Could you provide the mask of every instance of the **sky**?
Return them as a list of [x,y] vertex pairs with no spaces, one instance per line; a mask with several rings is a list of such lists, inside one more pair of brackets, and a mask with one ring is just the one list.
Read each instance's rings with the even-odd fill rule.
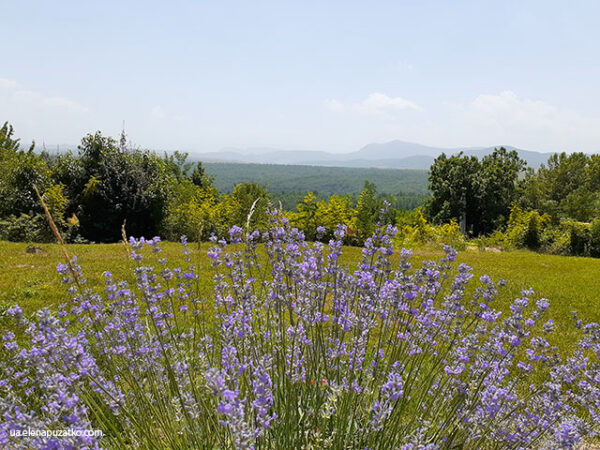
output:
[[25,143],[35,139],[37,145],[77,144],[85,134],[98,130],[117,138],[123,125],[131,141],[142,148],[204,152],[228,148],[268,147],[350,153],[371,142],[384,142],[396,139],[443,147],[510,145],[529,150],[600,152],[600,1],[350,1],[229,1],[113,2],[0,0],[3,18],[0,30],[0,122],[9,121]]

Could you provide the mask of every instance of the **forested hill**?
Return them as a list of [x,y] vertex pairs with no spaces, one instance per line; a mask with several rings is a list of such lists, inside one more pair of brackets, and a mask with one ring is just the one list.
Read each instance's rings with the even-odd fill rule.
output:
[[374,183],[380,193],[395,195],[402,193],[423,194],[427,192],[428,174],[427,170],[396,169],[354,168],[295,165],[256,164],[246,163],[216,163],[202,162],[207,174],[215,176],[214,186],[221,191],[231,192],[236,184],[244,182],[255,182],[267,187],[271,192],[300,191],[310,191],[322,193],[341,194],[358,194],[363,190],[365,180]]

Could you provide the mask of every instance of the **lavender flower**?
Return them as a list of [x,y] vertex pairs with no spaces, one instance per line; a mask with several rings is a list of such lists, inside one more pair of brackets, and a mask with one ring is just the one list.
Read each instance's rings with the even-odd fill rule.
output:
[[[351,270],[341,263],[346,226],[337,226],[329,243],[311,243],[276,210],[269,209],[270,228],[261,233],[233,226],[224,236],[212,235],[207,256],[215,292],[207,296],[200,281],[205,274],[192,263],[186,237],[182,237],[183,266],[159,257],[161,239],[131,238],[134,282],[117,281],[110,271],[105,272],[102,294],[73,284],[82,274],[76,259],[56,267],[73,297],[55,314],[42,309],[30,321],[16,305],[7,310],[19,331],[3,333],[0,365],[1,409],[0,446],[8,448],[92,448],[155,447],[158,442],[169,448],[377,448],[429,449],[442,448],[574,448],[581,440],[600,431],[600,326],[574,318],[574,332],[581,337],[574,350],[564,356],[549,345],[556,326],[547,316],[551,303],[527,289],[505,309],[493,305],[506,296],[500,283],[485,275],[475,279],[472,268],[462,264],[455,267],[456,251],[447,245],[441,258],[413,266],[411,250],[402,249],[396,261],[393,244],[396,228],[381,223],[365,243],[358,266]],[[9,430],[26,428],[102,428],[105,438],[80,437],[16,440]],[[325,235],[325,227],[318,226],[317,237]]]

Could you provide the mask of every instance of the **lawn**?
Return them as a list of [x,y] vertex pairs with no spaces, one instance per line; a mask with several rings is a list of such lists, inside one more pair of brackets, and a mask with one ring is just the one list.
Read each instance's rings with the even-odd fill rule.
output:
[[[519,295],[522,289],[533,288],[537,295],[550,299],[550,314],[557,324],[560,340],[557,344],[562,347],[571,343],[574,337],[571,325],[571,311],[577,310],[581,318],[587,321],[600,321],[600,259],[544,255],[526,251],[516,251],[500,253],[465,251],[459,253],[456,264],[463,262],[473,267],[476,276],[487,274],[494,279],[504,278],[508,285],[501,290],[498,301],[498,309],[506,310],[510,302]],[[44,306],[54,307],[67,300],[68,296],[56,272],[56,264],[64,260],[59,245],[49,244],[40,245],[42,252],[37,254],[26,253],[27,244],[0,242],[0,315],[9,307],[18,302],[27,315]],[[133,262],[127,258],[126,250],[123,244],[97,244],[93,245],[68,245],[70,255],[77,255],[90,287],[100,289],[103,283],[103,271],[110,270],[118,278],[132,279]],[[193,261],[200,269],[202,291],[210,295],[212,280],[212,272],[206,254],[209,244],[203,243],[198,254],[197,244],[191,244]],[[184,264],[179,243],[164,243],[161,255],[169,259],[170,263],[179,265]],[[351,266],[359,260],[361,248],[345,247],[342,263]],[[418,248],[414,250],[413,263],[418,266],[423,259],[436,258],[442,253]],[[0,320],[0,328],[5,324]]]
[[[225,334],[224,339],[246,339],[245,343],[225,352],[226,346],[222,347],[223,352],[212,352],[212,340],[196,340],[196,333],[160,333],[161,353],[154,353],[152,358],[136,357],[138,350],[151,348],[143,343],[136,331],[126,339],[119,326],[107,326],[120,322],[111,320],[99,322],[108,325],[100,328],[102,339],[88,338],[87,342],[93,349],[91,354],[104,356],[95,359],[106,376],[122,384],[118,388],[128,392],[145,394],[123,397],[132,399],[122,410],[142,420],[134,422],[134,428],[128,429],[122,422],[121,415],[112,415],[106,407],[106,402],[115,398],[115,394],[109,394],[99,402],[89,391],[82,391],[86,404],[90,409],[91,424],[107,433],[102,443],[108,448],[123,448],[126,440],[136,441],[144,447],[153,447],[147,443],[169,436],[173,440],[163,445],[175,448],[189,448],[196,438],[199,442],[227,442],[221,447],[229,447],[236,435],[229,429],[214,428],[212,423],[223,417],[230,417],[231,411],[223,401],[236,401],[241,390],[212,391],[210,386],[235,382],[235,389],[246,389],[243,394],[253,409],[257,404],[259,396],[268,391],[269,397],[266,402],[268,408],[262,414],[273,413],[277,418],[270,427],[265,442],[276,448],[295,448],[296,439],[307,439],[308,431],[317,430],[314,439],[321,439],[319,430],[325,430],[341,441],[332,447],[338,448],[356,448],[346,438],[347,434],[334,432],[338,429],[350,430],[348,435],[358,439],[380,439],[372,432],[362,432],[375,420],[380,409],[379,401],[388,402],[388,389],[393,389],[397,396],[393,401],[401,401],[401,407],[394,409],[393,418],[382,431],[387,440],[400,442],[413,425],[422,421],[417,417],[431,417],[440,428],[431,430],[433,440],[442,429],[458,442],[471,436],[471,428],[461,429],[462,420],[455,413],[465,395],[461,388],[454,394],[452,380],[463,373],[464,365],[456,366],[466,349],[456,349],[457,353],[448,353],[446,345],[453,346],[451,342],[437,339],[440,323],[420,321],[422,327],[429,326],[424,332],[417,327],[412,328],[410,343],[417,343],[417,349],[425,348],[424,352],[413,352],[402,339],[381,339],[389,329],[374,327],[364,350],[365,357],[372,360],[368,365],[374,368],[370,375],[361,381],[366,387],[358,386],[361,391],[351,391],[335,403],[337,409],[327,409],[334,392],[341,392],[338,382],[348,369],[344,364],[328,365],[320,357],[331,350],[340,350],[340,344],[334,344],[340,328],[333,328],[328,324],[321,326],[315,324],[310,338],[303,342],[307,362],[303,365],[291,356],[296,344],[294,333],[300,333],[301,325],[288,327],[284,314],[280,327],[287,332],[277,333],[277,317],[271,314],[274,308],[257,304],[253,307],[256,314],[254,325],[260,330],[255,334],[239,333],[239,324],[244,318],[237,309],[225,316],[230,324],[217,329],[214,335]],[[486,273],[496,280],[503,277],[508,283],[500,290],[496,308],[506,311],[513,300],[520,295],[521,289],[532,288],[537,292],[532,298],[532,302],[543,296],[551,301],[550,315],[556,322],[558,332],[548,335],[549,343],[559,346],[559,352],[566,356],[580,336],[580,332],[571,326],[571,310],[578,310],[581,317],[587,320],[599,320],[597,306],[600,301],[600,260],[542,255],[525,251],[498,253],[483,253],[472,250],[460,253],[455,264],[465,263],[473,267],[476,278],[469,289],[473,289],[479,284],[478,277]],[[56,245],[41,245],[41,251],[35,254],[26,253],[27,245],[0,242],[0,335],[4,334],[2,329],[11,327],[12,319],[5,317],[7,308],[18,302],[27,316],[42,306],[55,307],[69,298],[60,282],[55,267],[63,258],[61,248]],[[90,288],[100,291],[103,287],[103,271],[110,270],[116,279],[132,279],[132,269],[138,264],[129,259],[126,247],[122,244],[105,245],[73,245],[68,247],[68,253],[77,255]],[[175,389],[168,382],[167,375],[157,377],[153,374],[168,373],[155,370],[148,370],[149,363],[156,369],[164,363],[169,367],[185,371],[185,376],[173,380],[192,380],[189,385],[180,385],[194,392],[193,382],[200,381],[210,388],[190,394],[199,405],[209,405],[207,420],[190,421],[196,428],[187,428],[187,422],[176,415],[177,409],[168,405],[179,405],[182,399],[177,397],[180,388]],[[548,366],[538,365],[536,370],[526,377],[514,367],[512,358],[504,358],[510,351],[502,356],[494,352],[492,368],[496,364],[514,372],[516,382],[514,392],[527,401],[531,392],[543,387],[548,375]],[[61,365],[75,361],[74,373],[79,373],[79,363],[85,359],[83,354],[71,355],[78,347],[73,345],[71,340],[65,341],[53,339],[61,333],[45,332],[35,335],[44,348],[48,342],[52,361],[57,360],[62,370],[67,370]],[[257,353],[264,362],[266,357],[259,354],[264,351],[267,356],[274,348],[283,350],[275,351],[274,366],[265,371],[261,378],[245,379],[241,377],[253,377],[261,367],[257,362],[254,371],[237,369],[225,379],[212,369],[230,360],[221,355],[234,355],[231,361],[251,361]],[[58,369],[38,359],[39,347],[25,363],[19,359],[22,354],[27,357],[27,352],[17,351],[9,338],[6,348],[0,351],[0,363],[4,355],[13,352],[10,363],[2,368],[10,373],[14,363],[17,368],[13,378],[17,379],[22,376],[21,366],[33,368],[33,372],[38,373],[38,363],[42,364],[41,377],[53,373]],[[206,251],[210,245],[203,243],[200,248],[195,244],[189,245],[192,250],[191,258],[198,268],[200,295],[210,300],[213,268],[209,266]],[[181,252],[181,245],[176,243],[163,243],[163,252],[151,258],[167,257],[171,266],[181,265],[185,269],[189,263],[185,262]],[[361,254],[361,248],[346,247],[340,263],[350,267],[357,263]],[[414,266],[418,267],[423,260],[440,257],[441,252],[421,248],[414,251],[413,260]],[[184,365],[170,363],[165,348],[176,348],[177,355],[184,355],[190,361]],[[392,365],[390,361],[385,369],[376,370],[374,355],[389,355],[389,358],[398,360]],[[496,426],[512,428],[512,422],[503,414],[498,415],[498,422],[481,428],[485,430],[493,430]],[[125,303],[118,302],[114,305],[121,315],[108,313],[107,318],[128,317],[129,311]],[[571,374],[581,369],[574,368],[582,362],[575,357],[575,362],[559,367],[560,371]],[[321,413],[304,417],[307,410],[298,408],[294,405],[314,405]],[[194,323],[200,323],[200,336],[205,324],[210,324],[214,316],[209,313]],[[290,382],[298,367],[306,367],[306,381],[302,376]],[[524,345],[516,350],[514,362],[524,360],[522,353],[526,350]],[[158,334],[161,321],[155,319],[165,317],[160,312],[152,322]],[[290,279],[302,278],[302,269],[291,271]],[[284,300],[295,296],[293,285],[283,295]],[[143,326],[145,319],[140,319],[138,331],[144,330],[151,335],[152,330]],[[368,316],[371,303],[363,302],[362,314]],[[153,434],[148,434],[150,422],[159,424]],[[357,341],[342,334],[346,346]],[[574,403],[573,408],[588,407],[586,402]],[[128,344],[134,351],[126,357],[119,356],[128,351]],[[42,393],[41,401],[43,405],[50,397]],[[594,387],[590,402],[598,398]],[[405,336],[412,324],[404,328],[400,328]],[[259,249],[259,259],[264,258],[266,253]],[[154,313],[162,311],[154,306],[162,302],[153,303]],[[88,329],[89,336],[95,336],[96,330]],[[402,370],[402,381],[397,381],[399,376],[397,370]],[[172,389],[156,389],[164,385],[170,385]],[[376,311],[373,317],[382,318],[381,312]],[[475,438],[477,442],[483,441],[484,434]],[[506,331],[513,325],[499,325]],[[432,384],[437,379],[441,380],[435,389]],[[538,328],[533,334],[542,335],[542,330]],[[144,382],[138,385],[137,373]],[[503,380],[491,381],[503,386]],[[265,389],[256,380],[264,380]],[[32,393],[26,390],[23,394],[25,398]],[[68,357],[55,359],[55,355],[64,355]],[[58,420],[59,415],[53,415],[50,420]],[[168,344],[164,347],[161,339],[166,339]],[[586,400],[587,396],[583,395],[576,398]],[[490,370],[487,380],[493,380]],[[531,401],[531,408],[537,407],[535,402]],[[358,289],[354,295],[363,296]],[[326,342],[333,343],[333,347],[329,348]],[[343,281],[339,287],[344,292]],[[30,383],[25,376],[23,383]],[[174,329],[179,327],[173,320]],[[186,293],[184,284],[180,288]],[[434,341],[428,343],[430,335]],[[463,411],[472,411],[469,407]],[[430,409],[434,413],[428,416]],[[298,417],[297,411],[303,412]],[[362,372],[358,379],[362,380]],[[276,333],[271,332],[272,326]]]

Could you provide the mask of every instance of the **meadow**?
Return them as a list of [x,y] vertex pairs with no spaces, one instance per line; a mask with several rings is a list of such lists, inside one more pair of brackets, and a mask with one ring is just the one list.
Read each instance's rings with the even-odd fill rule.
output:
[[[587,355],[600,350],[598,326],[572,322],[571,311],[577,310],[586,323],[597,319],[599,260],[541,255],[525,251],[504,253],[458,252],[451,248],[393,249],[395,227],[380,227],[361,249],[342,245],[346,228],[339,225],[329,243],[310,243],[283,218],[272,218],[273,227],[263,235],[232,226],[228,239],[196,244],[130,238],[129,243],[32,247],[11,243],[0,243],[0,327],[4,346],[0,354],[1,382],[7,393],[0,403],[5,420],[0,429],[0,444],[20,448],[62,444],[86,448],[166,447],[171,448],[452,448],[512,448],[552,444],[565,449],[595,435],[600,392],[596,385],[600,369]],[[59,439],[40,437],[31,440],[12,433],[25,428],[50,429],[67,425],[73,430],[102,430],[104,436]],[[320,225],[316,235],[321,238],[327,230]],[[64,260],[64,251],[77,258]]]
[[[473,267],[476,277],[486,274],[495,280],[503,279],[508,282],[499,295],[497,308],[505,311],[522,290],[532,288],[537,295],[549,299],[551,315],[561,333],[555,335],[561,338],[555,343],[560,347],[570,347],[574,340],[571,316],[572,311],[577,311],[580,317],[588,321],[600,322],[600,259],[541,254],[526,250],[519,250],[496,253],[470,249],[458,253],[456,264],[464,263]],[[28,315],[43,307],[55,308],[59,304],[67,301],[69,297],[56,272],[56,265],[65,260],[58,244],[39,244],[42,252],[34,254],[25,252],[28,244],[0,241],[0,329],[2,325],[1,316],[6,309],[17,302]],[[116,279],[134,280],[133,271],[134,265],[122,243],[116,244],[67,245],[68,253],[77,256],[89,287],[100,291],[104,285],[103,272],[109,267]],[[210,243],[203,243],[199,245],[190,243],[198,270],[200,288],[208,297],[212,293],[214,272],[206,255]],[[440,257],[444,252],[426,246],[413,248],[412,262],[417,267],[422,260]],[[164,242],[162,254],[173,264],[181,264],[182,256],[180,242]],[[355,267],[360,257],[362,248],[345,246],[340,262],[349,267]],[[397,253],[392,259],[397,263],[398,257]]]

